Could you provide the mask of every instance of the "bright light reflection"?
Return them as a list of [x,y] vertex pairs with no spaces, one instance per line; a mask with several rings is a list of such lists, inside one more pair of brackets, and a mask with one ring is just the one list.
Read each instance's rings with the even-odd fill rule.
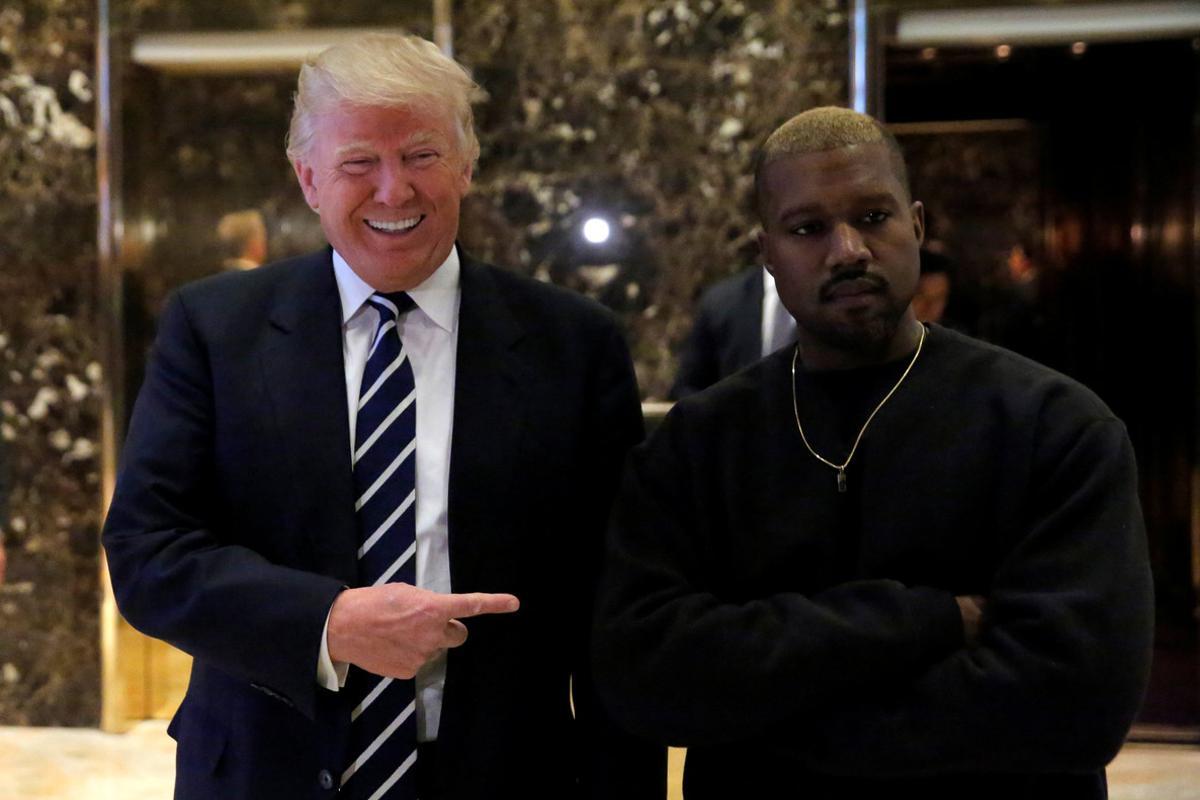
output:
[[609,239],[611,231],[610,225],[605,219],[597,217],[593,217],[586,220],[583,226],[582,231],[584,237],[589,243],[596,244],[600,244],[605,242]]

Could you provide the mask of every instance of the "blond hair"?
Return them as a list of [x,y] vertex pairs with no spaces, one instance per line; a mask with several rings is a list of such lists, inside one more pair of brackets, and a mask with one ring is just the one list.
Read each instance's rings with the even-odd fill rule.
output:
[[756,203],[761,212],[762,177],[766,166],[784,157],[838,149],[858,145],[881,143],[886,145],[893,170],[907,197],[911,200],[911,192],[907,170],[901,148],[893,135],[874,118],[847,108],[825,106],[811,109],[794,116],[775,129],[762,144],[754,160],[754,195]]
[[471,165],[478,159],[479,149],[471,103],[481,92],[464,68],[439,50],[433,43],[416,36],[397,34],[370,34],[350,42],[329,47],[301,67],[286,144],[288,159],[294,161],[305,156],[312,139],[316,117],[342,103],[366,107],[401,108],[412,107],[448,111],[455,122],[460,154]]

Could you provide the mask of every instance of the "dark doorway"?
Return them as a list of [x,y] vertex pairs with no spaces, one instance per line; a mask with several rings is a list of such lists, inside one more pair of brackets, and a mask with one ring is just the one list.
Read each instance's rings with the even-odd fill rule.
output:
[[1157,592],[1158,630],[1152,685],[1136,732],[1142,735],[1200,739],[1200,641],[1197,636],[1197,548],[1192,529],[1197,450],[1196,181],[1197,46],[1190,40],[998,48],[889,49],[886,54],[885,115],[909,153],[915,194],[931,208],[933,244],[957,267],[949,314],[965,329],[1035,358],[1082,381],[1098,393],[1127,424],[1137,454]]

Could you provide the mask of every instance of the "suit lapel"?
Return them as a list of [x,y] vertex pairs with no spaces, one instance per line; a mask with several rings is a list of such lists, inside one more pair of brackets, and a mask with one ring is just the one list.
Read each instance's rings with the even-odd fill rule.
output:
[[[510,494],[524,413],[520,362],[514,349],[523,332],[487,268],[469,259],[461,250],[461,297],[457,347],[454,411],[448,497],[448,537],[452,590],[456,592],[485,591],[507,591],[511,585],[504,579],[512,565],[490,563],[487,537],[508,536],[514,515],[505,508],[515,501]],[[438,740],[446,754],[467,746],[463,739],[470,713],[471,693],[457,651],[448,652],[446,682]],[[441,785],[451,785],[450,760],[441,760]]]
[[294,487],[295,496],[285,499],[295,515],[292,529],[308,533],[320,571],[353,584],[357,573],[354,507],[341,328],[341,307],[329,249],[295,263],[279,290],[268,320],[269,327],[261,360],[278,430],[281,469],[290,470],[288,486]]
[[462,255],[461,298],[457,346],[454,412],[448,498],[449,551],[453,591],[476,591],[487,565],[481,562],[478,537],[496,534],[498,522],[511,517],[496,510],[512,502],[509,491],[523,416],[521,365],[513,349],[523,332],[486,268]]

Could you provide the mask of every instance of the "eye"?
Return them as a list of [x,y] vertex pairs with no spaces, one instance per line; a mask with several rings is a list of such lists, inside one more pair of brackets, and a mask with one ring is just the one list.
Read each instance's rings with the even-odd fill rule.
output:
[[434,150],[420,150],[407,156],[406,160],[414,165],[419,166],[431,163],[439,157],[439,153]]
[[821,233],[824,229],[824,224],[818,220],[806,220],[791,226],[790,231],[793,235],[802,236],[812,236]]
[[364,174],[371,168],[373,161],[368,158],[354,158],[341,162],[340,167],[344,172],[354,175],[360,175]]
[[863,220],[869,224],[880,224],[888,220],[891,216],[890,212],[883,210],[875,209],[877,210],[872,210],[863,215]]

